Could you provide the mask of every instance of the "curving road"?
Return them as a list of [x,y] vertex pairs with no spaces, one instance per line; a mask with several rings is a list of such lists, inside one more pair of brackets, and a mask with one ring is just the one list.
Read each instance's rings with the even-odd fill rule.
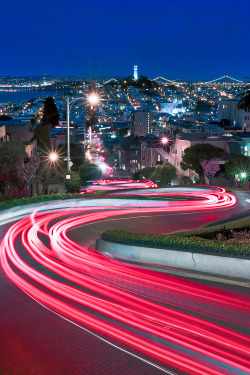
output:
[[[98,235],[98,231],[92,232],[101,225],[127,225],[145,232],[150,228],[152,233],[172,231],[173,215],[178,215],[178,230],[186,221],[187,227],[197,226],[227,216],[241,209],[234,196],[219,189],[204,189],[196,190],[171,191],[171,196],[182,195],[182,201],[139,201],[114,198],[64,202],[59,205],[48,204],[42,211],[38,209],[28,216],[10,225],[1,243],[1,264],[5,274],[12,283],[2,276],[7,292],[2,292],[7,308],[1,311],[6,325],[2,325],[2,346],[0,366],[1,374],[96,374],[156,374],[160,373],[195,374],[249,374],[250,360],[249,354],[250,340],[248,334],[250,330],[249,307],[250,297],[244,287],[239,293],[192,281],[118,262],[89,249],[89,245]],[[54,334],[56,338],[56,348],[53,352]],[[39,332],[41,339],[33,332]],[[150,190],[151,195],[158,191]],[[32,344],[37,346],[35,353]]]

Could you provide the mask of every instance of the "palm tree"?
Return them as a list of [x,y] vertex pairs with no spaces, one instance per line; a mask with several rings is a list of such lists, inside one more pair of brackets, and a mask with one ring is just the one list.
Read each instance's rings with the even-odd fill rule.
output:
[[240,96],[241,96],[241,98],[237,106],[238,108],[239,109],[247,111],[250,111],[250,90],[248,85],[243,92]]

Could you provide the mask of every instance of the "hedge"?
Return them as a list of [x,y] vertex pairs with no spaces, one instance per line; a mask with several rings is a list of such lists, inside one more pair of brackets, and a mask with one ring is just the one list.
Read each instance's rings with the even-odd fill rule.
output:
[[249,231],[250,229],[250,213],[248,210],[248,217],[238,218],[240,219],[234,220],[230,219],[226,222],[221,223],[223,224],[214,225],[210,227],[208,227],[197,229],[186,231],[183,234],[188,237],[192,236],[196,236],[201,237],[205,239],[211,239],[211,240],[215,239],[217,234],[221,233],[222,234],[228,235],[232,231]]
[[93,193],[85,194],[82,195],[77,193],[66,194],[62,194],[44,195],[25,198],[16,199],[12,199],[0,202],[0,211],[3,210],[18,206],[28,205],[30,204],[43,202],[52,201],[56,201],[74,199],[89,198],[101,196],[105,196],[108,192],[99,190]]
[[201,253],[206,253],[221,254],[237,256],[250,256],[250,244],[244,243],[235,243],[219,242],[215,240],[206,239],[198,236],[186,236],[185,232],[181,234],[168,234],[164,235],[150,234],[142,234],[127,232],[120,230],[110,230],[102,233],[101,238],[104,240],[124,244],[160,248],[167,248],[184,251],[189,251]]

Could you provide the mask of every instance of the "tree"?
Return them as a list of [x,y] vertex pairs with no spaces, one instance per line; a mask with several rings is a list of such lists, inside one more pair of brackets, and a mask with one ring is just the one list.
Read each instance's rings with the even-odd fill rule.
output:
[[140,180],[141,178],[141,171],[140,170],[135,172],[132,174],[132,179],[135,180]]
[[143,89],[150,89],[157,88],[158,86],[157,82],[154,81],[147,78],[147,76],[145,76],[141,75],[137,81],[135,81],[133,76],[131,76],[125,77],[121,83],[122,87],[125,88],[128,86],[132,86]]
[[36,194],[36,184],[42,181],[43,176],[44,172],[42,168],[42,165],[41,160],[36,157],[29,157],[31,158],[27,159],[21,163],[20,167],[22,174],[22,179],[25,181],[26,185],[26,195],[27,197],[31,195],[32,196]]
[[8,143],[1,143],[0,146],[0,188],[1,192],[5,195],[9,195],[12,189],[16,187],[21,187],[22,181],[22,177],[20,171],[20,167],[23,162],[27,156],[25,150],[25,145],[20,142],[10,142]]
[[8,121],[12,120],[12,117],[11,117],[7,115],[0,115],[0,121]]
[[171,164],[167,161],[166,161],[161,165],[157,165],[154,172],[152,173],[151,178],[153,181],[158,182],[159,182],[161,186],[164,186],[170,183],[176,176],[176,168]]
[[71,179],[65,179],[65,185],[67,193],[78,193],[81,187],[81,185],[80,178],[78,173],[70,172]]
[[241,98],[238,104],[238,109],[245,110],[246,112],[246,110],[250,111],[250,90],[248,89],[247,89],[241,94]]
[[53,127],[58,124],[58,119],[59,121],[60,116],[55,103],[53,97],[47,97],[44,103],[43,114],[41,122],[45,124],[49,124]]
[[41,167],[44,172],[44,175],[42,181],[43,186],[42,193],[44,195],[48,189],[50,175],[51,171],[51,167],[48,163],[48,157],[52,150],[51,149],[51,126],[52,125],[43,123],[38,125],[35,131],[35,135],[37,136],[38,142],[38,146],[39,148],[42,153],[42,160]]
[[136,85],[138,88],[147,89],[157,88],[158,86],[157,82],[151,80],[147,78],[149,77],[141,75],[137,81],[135,81]]
[[42,194],[45,194],[48,189],[49,181],[51,170],[51,165],[48,165],[47,171],[45,167],[46,167],[48,163],[46,159],[51,152],[51,126],[55,126],[57,124],[60,117],[56,106],[52,97],[47,97],[44,103],[43,114],[41,122],[37,127],[35,131],[38,141],[38,146],[43,154],[44,160],[42,164],[42,168],[45,172],[43,178],[43,185]]
[[41,151],[46,154],[49,154],[51,151],[51,128],[50,124],[39,124],[35,130],[35,134],[37,138],[38,142],[38,146]]
[[85,164],[87,165],[82,165],[80,168],[80,179],[82,184],[86,184],[87,181],[92,181],[98,179],[100,179],[102,175],[102,171],[97,165],[93,164]]
[[192,184],[192,180],[187,176],[182,176],[181,179],[181,183],[184,184]]
[[[85,159],[85,150],[83,145],[81,144],[72,144],[74,143],[70,144],[70,157],[71,161],[73,164],[71,167],[71,171],[75,172],[78,171],[79,171],[80,166],[84,163]],[[60,159],[66,159],[67,155],[67,145],[63,145],[62,148],[59,149],[58,152],[60,155]]]
[[226,176],[232,179],[233,180],[235,180],[235,176],[241,174],[239,173],[245,172],[249,174],[250,170],[250,157],[245,156],[241,155],[239,155],[231,158],[230,159],[225,165],[225,170]]
[[198,101],[195,109],[196,113],[200,114],[204,113],[209,112],[211,111],[212,105],[204,101]]
[[216,173],[220,170],[220,166],[218,160],[209,160],[211,161],[206,160],[202,160],[201,163],[204,173],[205,176],[208,177],[214,177]]
[[130,129],[127,128],[120,128],[118,132],[120,138],[121,137],[122,138],[128,134],[128,130]]
[[155,172],[155,168],[153,167],[145,167],[147,168],[143,168],[141,171],[141,175],[146,179],[150,179],[153,172]]
[[196,144],[185,149],[184,154],[182,158],[182,162],[180,164],[181,168],[185,171],[189,169],[191,169],[195,171],[199,176],[202,183],[204,183],[204,171],[202,166],[201,163],[202,160],[206,160],[209,161],[214,158],[220,158],[223,154],[224,153],[223,149],[214,146],[207,143],[203,143],[199,144]]
[[71,144],[70,147],[71,161],[73,164],[71,168],[72,171],[79,171],[80,166],[84,163],[85,159],[85,157],[84,152],[85,154],[84,146],[80,144]]

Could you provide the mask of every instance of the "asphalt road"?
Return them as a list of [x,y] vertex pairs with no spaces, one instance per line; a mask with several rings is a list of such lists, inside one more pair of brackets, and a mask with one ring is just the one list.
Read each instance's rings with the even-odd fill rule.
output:
[[[200,212],[198,210],[194,212],[186,211],[176,212],[139,214],[141,213],[130,216],[126,215],[93,222],[74,229],[69,232],[69,236],[81,244],[88,247],[95,248],[96,239],[100,238],[101,233],[107,230],[115,229],[119,229],[131,232],[142,233],[153,233],[162,234],[177,231],[193,229],[199,227],[208,225],[210,223],[226,219],[247,211],[250,210],[250,202],[246,201],[250,198],[250,192],[236,192],[237,201],[237,205],[232,207]],[[135,201],[139,203],[140,205],[140,201]]]
[[[161,374],[165,372],[101,340],[92,334],[66,320],[40,305],[12,283],[0,269],[0,314],[1,318],[0,345],[0,375],[67,374],[90,374]],[[125,216],[117,218],[113,218],[79,227],[69,232],[69,237],[78,243],[90,247],[94,247],[95,241],[104,230],[116,228],[144,233],[166,233],[177,230],[193,228],[237,214],[250,208],[249,193],[238,193],[238,203],[236,207],[206,212],[186,212],[162,214],[137,214],[132,217]],[[239,280],[212,279],[201,273],[197,282],[204,285],[210,285],[218,287],[222,293],[227,290],[250,296],[250,288]],[[0,228],[1,238],[11,224],[6,224]],[[182,273],[181,277],[191,279],[193,275]],[[19,251],[22,252],[22,247],[19,243]],[[154,361],[157,367],[162,365]],[[146,356],[142,359],[150,361]],[[134,352],[132,354],[139,355]]]

